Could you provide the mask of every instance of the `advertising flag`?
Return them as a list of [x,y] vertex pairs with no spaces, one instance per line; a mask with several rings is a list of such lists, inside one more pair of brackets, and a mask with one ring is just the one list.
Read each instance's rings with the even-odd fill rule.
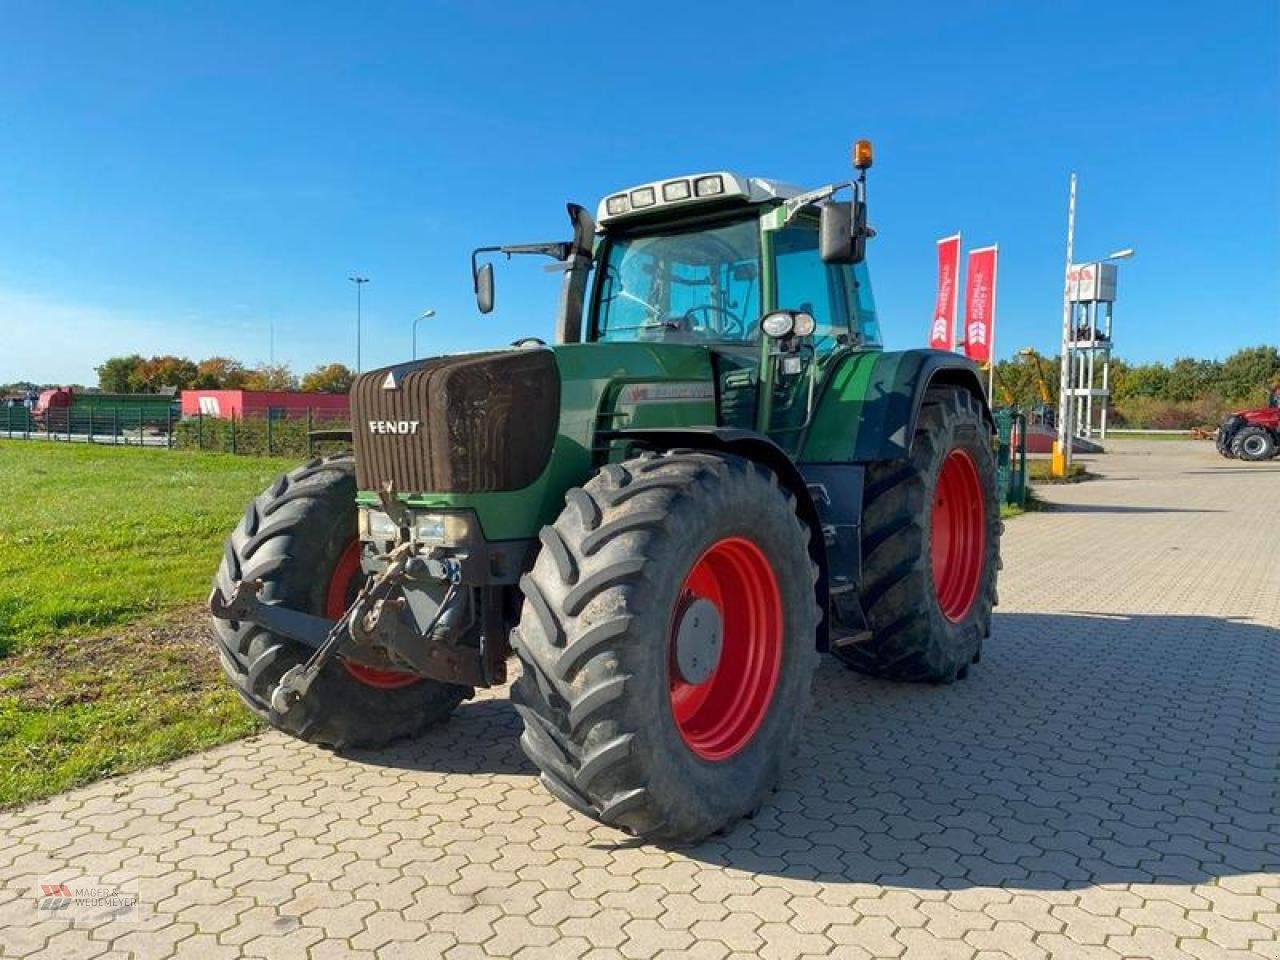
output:
[[934,311],[930,329],[929,346],[934,349],[952,351],[958,296],[958,272],[960,256],[961,235],[957,234],[937,241],[938,279]]
[[966,356],[980,364],[987,364],[994,355],[994,331],[998,245],[970,251],[967,270],[964,318],[964,348]]

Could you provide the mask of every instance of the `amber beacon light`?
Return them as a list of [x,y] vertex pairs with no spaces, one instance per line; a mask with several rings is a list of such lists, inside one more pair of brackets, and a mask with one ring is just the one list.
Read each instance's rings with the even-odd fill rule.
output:
[[871,140],[861,139],[855,142],[853,149],[853,165],[855,169],[862,170],[870,168],[873,163],[873,153]]

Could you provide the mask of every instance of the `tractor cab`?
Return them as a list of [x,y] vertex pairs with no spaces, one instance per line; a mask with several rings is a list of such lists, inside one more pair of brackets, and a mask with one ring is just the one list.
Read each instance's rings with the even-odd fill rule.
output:
[[[881,340],[864,243],[874,232],[866,225],[865,172],[872,162],[870,144],[859,140],[853,155],[859,179],[807,191],[778,181],[719,171],[648,182],[619,191],[600,200],[594,220],[580,207],[569,205],[576,236],[573,242],[482,248],[472,258],[480,311],[493,309],[492,267],[475,259],[484,253],[540,253],[563,261],[566,275],[556,336],[559,343],[634,344],[699,347],[712,355],[717,426],[758,431],[770,435],[783,449],[794,450],[814,414],[816,397],[835,359],[853,351],[880,350]],[[841,202],[833,198],[847,187],[854,198]]]

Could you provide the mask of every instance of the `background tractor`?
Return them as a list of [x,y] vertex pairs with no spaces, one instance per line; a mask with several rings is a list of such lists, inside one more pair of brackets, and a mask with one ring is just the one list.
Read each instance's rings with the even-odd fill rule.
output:
[[587,816],[657,842],[694,842],[760,805],[801,729],[818,655],[827,650],[855,670],[891,679],[948,683],[965,676],[991,629],[1001,529],[996,500],[991,418],[975,366],[956,354],[926,350],[884,352],[865,257],[868,142],[855,147],[856,179],[808,191],[719,171],[640,184],[604,198],[595,217],[570,204],[571,240],[482,248],[471,257],[479,310],[494,306],[493,256],[550,256],[564,270],[554,346],[532,337],[505,349],[397,364],[359,376],[351,391],[353,453],[309,463],[281,477],[253,502],[229,539],[210,600],[223,665],[245,701],[272,724],[300,738],[337,747],[378,745],[441,720],[477,687],[504,684],[511,652],[521,661],[512,696],[524,723],[522,744],[551,793]]
[[1253,461],[1269,460],[1280,454],[1280,383],[1268,391],[1268,407],[1233,412],[1219,428],[1216,439],[1217,450],[1225,457]]

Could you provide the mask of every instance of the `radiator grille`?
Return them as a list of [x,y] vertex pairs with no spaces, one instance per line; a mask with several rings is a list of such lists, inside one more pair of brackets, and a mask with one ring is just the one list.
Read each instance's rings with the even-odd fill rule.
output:
[[[542,472],[549,458],[558,428],[559,380],[553,353],[548,350],[519,350],[435,358],[371,371],[358,377],[351,391],[353,434],[359,489],[375,491],[391,480],[398,492],[466,493],[517,489],[528,485]],[[387,389],[388,376],[396,387]]]

